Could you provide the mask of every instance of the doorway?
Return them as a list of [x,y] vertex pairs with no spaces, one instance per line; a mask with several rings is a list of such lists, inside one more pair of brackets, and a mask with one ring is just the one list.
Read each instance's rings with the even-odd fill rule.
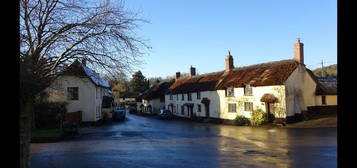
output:
[[210,117],[209,112],[209,104],[205,104],[205,113],[207,118],[209,118]]
[[267,117],[268,122],[273,122],[275,118],[275,117],[272,111],[271,110],[271,103],[266,103],[266,107]]

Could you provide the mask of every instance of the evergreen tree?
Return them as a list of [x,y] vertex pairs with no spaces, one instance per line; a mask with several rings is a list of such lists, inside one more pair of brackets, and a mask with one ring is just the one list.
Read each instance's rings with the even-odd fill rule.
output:
[[142,71],[137,71],[139,72],[134,73],[133,78],[132,77],[130,84],[131,82],[131,87],[133,92],[140,93],[141,93],[148,89],[149,88],[148,84],[148,80],[145,77],[141,72]]

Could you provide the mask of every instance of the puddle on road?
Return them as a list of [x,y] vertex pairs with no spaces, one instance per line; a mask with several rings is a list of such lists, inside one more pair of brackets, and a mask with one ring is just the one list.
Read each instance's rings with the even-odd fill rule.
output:
[[131,131],[125,131],[121,133],[121,135],[125,136],[134,137],[132,136],[137,136],[142,135],[140,133]]

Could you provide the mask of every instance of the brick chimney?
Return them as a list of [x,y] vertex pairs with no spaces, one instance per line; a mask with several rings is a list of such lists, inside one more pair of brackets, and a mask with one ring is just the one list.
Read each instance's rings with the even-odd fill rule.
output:
[[196,74],[196,69],[194,67],[193,68],[191,64],[190,71],[190,76],[195,76]]
[[176,79],[175,77],[176,81],[179,77],[180,79],[180,72],[176,72]]
[[300,41],[299,37],[298,40],[294,45],[294,56],[293,60],[294,60],[302,64],[304,64],[304,53],[303,46],[304,44],[300,42]]
[[230,55],[230,51],[228,51],[228,54],[226,58],[226,67],[225,71],[228,72],[230,72],[234,67],[233,62],[233,58],[231,54]]

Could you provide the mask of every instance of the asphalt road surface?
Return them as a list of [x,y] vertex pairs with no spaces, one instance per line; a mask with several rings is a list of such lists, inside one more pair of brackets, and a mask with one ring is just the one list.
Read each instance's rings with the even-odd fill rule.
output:
[[128,114],[125,121],[103,126],[82,128],[80,138],[53,143],[32,143],[31,148],[31,164],[33,168],[105,168],[109,167],[120,168],[209,168],[230,168],[234,167],[245,168],[253,168],[257,167],[266,168],[270,167],[309,168],[324,168],[337,167],[337,128],[289,129],[279,128],[273,129],[231,126],[183,121],[172,121],[160,120],[153,117],[145,117]]

